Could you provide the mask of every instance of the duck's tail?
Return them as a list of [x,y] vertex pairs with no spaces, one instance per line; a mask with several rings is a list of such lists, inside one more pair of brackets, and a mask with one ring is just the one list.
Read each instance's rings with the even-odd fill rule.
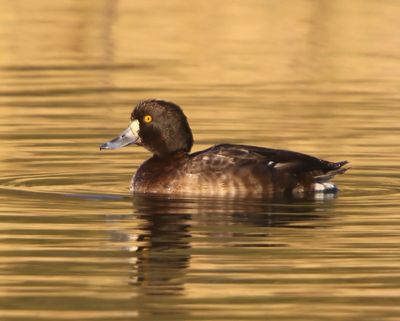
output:
[[347,167],[348,168],[342,167],[347,164],[348,164],[348,161],[340,161],[342,162],[333,163],[329,163],[329,167],[323,174],[315,176],[314,179],[315,182],[314,187],[314,191],[318,193],[334,193],[338,191],[338,189],[334,183],[328,182],[336,175],[345,173],[349,168]]
[[332,179],[336,175],[345,173],[349,168],[350,167],[342,167],[345,165],[349,163],[349,162],[345,160],[346,161],[342,161],[334,163],[330,163],[329,169],[321,175],[315,176],[314,178],[316,183],[323,183],[327,182]]

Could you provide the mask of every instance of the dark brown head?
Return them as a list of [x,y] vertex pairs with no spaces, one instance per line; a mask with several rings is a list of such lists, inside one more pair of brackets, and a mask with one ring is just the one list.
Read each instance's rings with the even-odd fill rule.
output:
[[193,136],[186,117],[180,107],[174,103],[155,99],[141,101],[134,109],[131,115],[131,123],[127,129],[118,137],[100,146],[100,149],[113,149],[133,144],[143,145],[147,149],[157,156],[162,158],[178,152],[189,153],[193,144]]

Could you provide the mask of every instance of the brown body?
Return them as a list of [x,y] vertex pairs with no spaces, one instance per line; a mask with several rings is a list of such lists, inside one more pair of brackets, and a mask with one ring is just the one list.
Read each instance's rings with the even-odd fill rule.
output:
[[303,154],[284,150],[279,150],[240,145],[226,145],[217,145],[201,152],[191,154],[183,153],[176,153],[167,158],[161,158],[154,156],[142,164],[132,180],[132,191],[136,193],[191,195],[209,196],[213,195],[222,196],[255,196],[294,195],[316,191],[316,185],[327,181],[334,175],[346,171],[340,168],[346,162],[333,163]]

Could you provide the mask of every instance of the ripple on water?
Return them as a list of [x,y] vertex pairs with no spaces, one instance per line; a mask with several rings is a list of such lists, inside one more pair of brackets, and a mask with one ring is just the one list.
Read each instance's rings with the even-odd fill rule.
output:
[[[0,180],[0,188],[3,190],[18,192],[45,193],[50,193],[68,195],[72,197],[83,197],[85,196],[95,198],[130,197],[128,185],[132,174],[127,174],[122,171],[105,174],[97,175],[92,172],[75,172],[71,170],[70,172],[56,173],[34,173],[9,176],[4,176]],[[371,205],[384,199],[393,201],[398,199],[400,195],[400,177],[398,174],[399,170],[397,167],[384,169],[378,168],[372,170],[369,168],[351,168],[344,176],[340,176],[337,180],[337,184],[340,189],[339,193],[341,202],[349,206],[366,206]]]

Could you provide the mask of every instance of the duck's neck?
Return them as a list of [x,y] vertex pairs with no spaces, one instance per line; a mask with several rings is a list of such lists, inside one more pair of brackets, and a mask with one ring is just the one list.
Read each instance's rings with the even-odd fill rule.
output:
[[189,155],[187,152],[183,151],[176,151],[176,152],[160,155],[155,154],[154,153],[153,158],[161,161],[177,161],[182,159],[186,159],[190,156]]

